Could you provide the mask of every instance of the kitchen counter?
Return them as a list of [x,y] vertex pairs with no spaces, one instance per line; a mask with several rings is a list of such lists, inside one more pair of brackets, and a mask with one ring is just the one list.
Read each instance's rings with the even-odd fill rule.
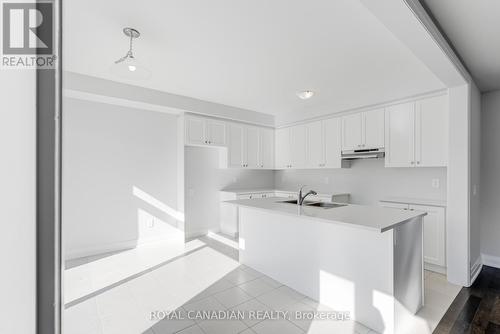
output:
[[[243,188],[239,189],[223,189],[220,191],[227,192],[241,195],[245,194],[260,193],[272,193],[276,192],[291,193],[297,194],[298,193],[298,189],[292,190],[287,190],[271,188]],[[330,197],[335,196],[350,195],[349,193],[343,192],[337,192],[333,193],[328,193],[330,194],[323,193],[319,193],[315,196],[322,197]],[[304,188],[306,192],[310,190],[305,188]]]
[[297,217],[308,218],[328,223],[345,224],[378,232],[384,232],[392,229],[414,218],[426,216],[426,212],[412,211],[407,211],[374,206],[348,205],[340,207],[326,209],[319,207],[313,207],[305,205],[301,207],[294,204],[282,203],[284,198],[274,197],[264,198],[226,201],[238,206],[258,209]]
[[446,200],[432,199],[413,198],[409,197],[400,197],[390,196],[392,197],[387,197],[380,200],[382,202],[400,203],[405,204],[409,203],[419,205],[436,206],[440,207],[444,207],[448,206]]
[[241,263],[257,270],[311,298],[335,310],[348,311],[352,319],[381,333],[388,334],[401,333],[408,313],[415,314],[423,305],[423,217],[427,213],[374,206],[347,205],[328,209],[280,202],[287,199],[278,197],[263,198],[234,200],[223,203],[237,210],[239,230],[239,259]]

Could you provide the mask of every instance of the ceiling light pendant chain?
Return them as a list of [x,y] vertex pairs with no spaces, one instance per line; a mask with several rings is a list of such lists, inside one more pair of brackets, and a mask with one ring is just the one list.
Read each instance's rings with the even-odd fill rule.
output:
[[111,69],[113,73],[119,76],[130,79],[147,79],[151,76],[151,72],[139,62],[138,62],[133,53],[134,51],[133,46],[134,39],[139,38],[141,34],[136,29],[128,27],[123,29],[123,33],[129,38],[129,48],[126,54],[122,57],[114,62],[115,65]]
[[134,39],[133,35],[130,35],[129,51],[128,51],[127,55],[132,58],[134,58],[133,53],[133,37]]

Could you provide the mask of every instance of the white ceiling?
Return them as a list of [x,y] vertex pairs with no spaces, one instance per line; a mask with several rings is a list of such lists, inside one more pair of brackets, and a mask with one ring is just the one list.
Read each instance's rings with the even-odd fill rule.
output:
[[500,1],[488,0],[425,0],[425,2],[444,31],[469,69],[476,83],[482,91],[500,90]]
[[[276,115],[302,113],[306,119],[308,113],[325,114],[406,97],[444,88],[443,84],[357,0],[272,0],[235,1],[231,0],[184,0],[180,1],[162,0],[141,1],[123,0],[87,0],[66,2],[64,8],[64,64],[66,70],[233,106]],[[146,81],[129,81],[114,77],[109,70],[112,63],[126,52],[128,43],[121,30],[125,25],[139,29],[142,35],[135,45],[136,57],[153,71],[153,77]],[[312,99],[305,101],[298,99],[295,93],[306,88],[317,92]]]

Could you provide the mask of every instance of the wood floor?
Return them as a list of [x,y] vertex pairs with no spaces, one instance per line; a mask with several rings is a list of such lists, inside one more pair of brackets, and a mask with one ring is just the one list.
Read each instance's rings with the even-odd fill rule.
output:
[[484,333],[489,334],[496,333],[500,334],[500,269],[484,266],[480,274],[472,286],[468,288],[463,288],[459,293],[438,325],[434,332],[435,334]]

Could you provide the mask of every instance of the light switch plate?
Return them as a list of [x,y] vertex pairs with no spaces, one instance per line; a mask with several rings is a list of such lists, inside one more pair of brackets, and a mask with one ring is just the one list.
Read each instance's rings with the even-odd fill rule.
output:
[[432,187],[435,188],[439,188],[440,186],[440,180],[438,179],[432,179]]

